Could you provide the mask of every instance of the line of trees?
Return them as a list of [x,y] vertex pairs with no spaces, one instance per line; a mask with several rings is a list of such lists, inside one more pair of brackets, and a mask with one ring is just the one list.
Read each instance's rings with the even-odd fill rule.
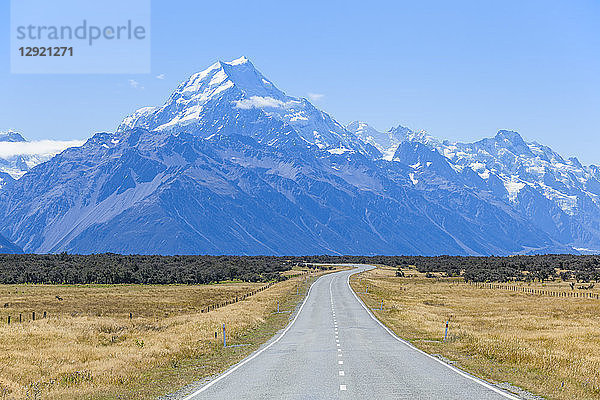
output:
[[542,281],[558,279],[567,280],[575,280],[579,282],[600,282],[600,256],[592,255],[548,254],[549,255],[497,256],[482,257],[468,256],[438,256],[434,257],[420,256],[332,256],[324,255],[320,256],[300,257],[300,261],[318,263],[357,263],[376,264],[397,267],[415,266],[419,271],[433,276],[434,272],[442,273],[446,276],[462,276],[465,281],[481,282]]
[[208,256],[175,256],[100,254],[88,255],[71,255],[64,253],[52,255],[0,255],[0,283],[5,284],[32,283],[63,284],[88,284],[92,283],[105,284],[173,284],[177,283],[188,284],[205,284],[228,280],[239,280],[251,282],[265,282],[285,279],[280,273],[292,268],[293,264],[284,258],[276,257]]
[[580,282],[600,282],[600,256],[582,256],[562,254],[499,257],[427,256],[338,256],[322,255],[295,257],[251,256],[174,256],[105,254],[73,255],[64,253],[51,255],[0,255],[0,284],[35,283],[87,284],[91,283],[112,284],[134,283],[139,284],[203,284],[229,280],[239,280],[251,282],[263,282],[285,279],[281,273],[299,264],[321,269],[326,268],[313,264],[374,264],[398,267],[414,266],[422,273],[442,273],[446,276],[462,276],[466,282],[500,282],[562,279]]
[[466,282],[481,282],[544,281],[561,279],[565,281],[574,280],[578,282],[598,282],[600,278],[600,256],[590,255],[583,256],[566,254],[551,254],[547,255],[514,256],[506,257],[467,257],[451,256],[429,257],[408,257],[398,264],[399,267],[413,265],[421,272],[427,273],[440,272],[447,276],[462,276]]

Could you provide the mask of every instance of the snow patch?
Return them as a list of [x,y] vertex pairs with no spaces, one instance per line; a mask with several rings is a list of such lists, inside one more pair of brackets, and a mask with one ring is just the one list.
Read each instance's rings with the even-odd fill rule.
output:
[[290,106],[292,102],[286,102],[267,96],[268,97],[256,96],[252,96],[248,99],[244,99],[240,100],[234,102],[235,107],[242,109],[263,108],[286,108]]
[[416,179],[415,178],[414,173],[410,172],[412,173],[409,173],[409,177],[411,181],[414,185],[417,185],[419,181]]
[[525,188],[525,183],[522,182],[518,180],[518,177],[514,176],[513,176],[508,180],[506,180],[503,182],[509,196],[509,200],[513,202],[516,201],[517,196],[521,189]]
[[339,148],[329,149],[328,151],[329,153],[338,155],[343,154],[352,150],[345,148],[341,147]]

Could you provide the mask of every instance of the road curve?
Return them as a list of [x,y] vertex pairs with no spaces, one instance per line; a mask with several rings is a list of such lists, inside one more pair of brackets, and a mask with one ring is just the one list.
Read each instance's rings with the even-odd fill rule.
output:
[[322,276],[312,286],[307,297],[295,317],[282,333],[261,349],[227,371],[201,387],[182,400],[216,399],[220,400],[253,399],[418,399],[494,400],[519,398],[501,390],[422,352],[398,338],[373,316],[350,288],[348,281],[350,275],[371,268],[357,265],[357,269]]

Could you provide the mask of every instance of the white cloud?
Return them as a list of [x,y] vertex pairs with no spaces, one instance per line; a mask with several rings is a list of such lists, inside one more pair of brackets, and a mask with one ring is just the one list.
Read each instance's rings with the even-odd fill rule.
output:
[[129,82],[130,87],[134,88],[135,89],[144,89],[143,85],[142,87],[140,83],[141,82],[135,81],[137,80],[130,79]]
[[323,94],[317,93],[313,93],[309,92],[307,95],[311,101],[318,101],[325,97],[325,95]]
[[253,96],[248,99],[239,100],[234,102],[235,106],[240,109],[263,108],[285,108],[291,105],[292,101],[286,102],[270,97]]
[[156,79],[163,80],[165,79],[166,75],[164,74],[160,74],[156,76]]
[[42,141],[22,142],[0,142],[0,158],[8,159],[8,158],[21,155],[28,155],[51,156],[56,154],[70,147],[77,147],[83,145],[85,141],[79,140],[62,141],[50,140],[40,140]]

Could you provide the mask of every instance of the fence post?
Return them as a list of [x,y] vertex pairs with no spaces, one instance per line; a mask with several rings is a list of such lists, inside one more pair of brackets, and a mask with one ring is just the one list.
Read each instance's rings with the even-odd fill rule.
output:
[[35,312],[36,311],[32,312],[32,320],[35,321]]
[[445,329],[444,340],[443,339],[444,343],[447,339],[448,330],[449,326],[449,320],[446,321]]
[[9,326],[11,321],[11,316],[8,316],[7,320],[8,324]]

